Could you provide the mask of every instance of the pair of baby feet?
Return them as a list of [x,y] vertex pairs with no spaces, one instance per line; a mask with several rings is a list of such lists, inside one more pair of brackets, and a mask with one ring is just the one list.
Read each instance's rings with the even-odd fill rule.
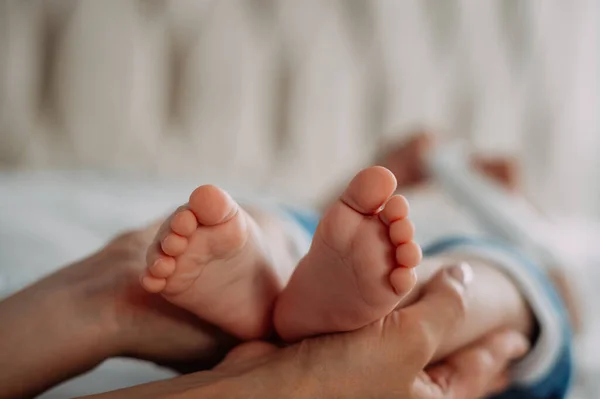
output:
[[383,167],[371,167],[360,172],[352,180],[339,200],[328,209],[320,221],[308,253],[298,264],[285,288],[274,269],[269,245],[256,222],[224,191],[212,185],[199,186],[190,196],[189,202],[181,207],[163,224],[147,254],[148,265],[141,279],[142,286],[149,292],[160,293],[169,301],[245,340],[263,338],[274,328],[283,340],[292,341],[319,334],[355,330],[381,318],[392,311],[417,282],[413,268],[421,262],[421,249],[413,240],[414,228],[408,217],[408,204],[404,197],[395,194],[396,180],[393,174]]

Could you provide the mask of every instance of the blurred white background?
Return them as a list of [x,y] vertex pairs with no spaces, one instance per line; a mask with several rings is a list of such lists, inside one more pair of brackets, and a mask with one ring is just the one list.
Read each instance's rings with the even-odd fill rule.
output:
[[471,0],[341,1],[257,0],[239,1],[191,0],[89,0],[1,1],[0,6],[0,162],[3,169],[96,169],[167,176],[176,172],[184,176],[206,175],[289,196],[300,202],[311,202],[370,159],[384,138],[397,138],[417,127],[428,127],[443,136],[468,138],[476,148],[486,152],[518,155],[525,166],[525,189],[538,205],[552,213],[598,218],[600,214],[598,103],[598,5],[596,0],[481,1]]

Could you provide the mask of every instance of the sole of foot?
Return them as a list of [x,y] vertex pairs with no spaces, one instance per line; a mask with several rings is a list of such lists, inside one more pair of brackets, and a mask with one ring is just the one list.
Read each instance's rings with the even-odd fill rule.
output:
[[420,247],[413,241],[414,227],[408,216],[408,204],[405,198],[399,195],[393,195],[396,189],[396,180],[390,171],[382,167],[370,167],[358,173],[349,184],[341,198],[328,209],[319,223],[309,252],[300,262],[288,284],[278,299],[275,309],[274,320],[276,330],[285,341],[293,341],[318,334],[354,330],[371,323],[390,313],[415,285],[416,277],[413,268],[420,263],[422,256]]
[[169,301],[195,314],[199,317],[242,339],[255,339],[265,337],[272,329],[272,312],[275,299],[281,290],[281,284],[272,267],[271,257],[260,229],[253,219],[224,191],[212,185],[202,185],[192,192],[187,203],[174,212],[161,226],[152,246],[147,250],[147,267],[141,278],[141,284],[147,291],[160,294]]

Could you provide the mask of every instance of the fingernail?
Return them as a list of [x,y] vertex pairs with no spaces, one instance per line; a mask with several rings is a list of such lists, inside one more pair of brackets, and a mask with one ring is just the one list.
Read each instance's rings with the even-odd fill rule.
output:
[[468,285],[473,279],[473,271],[470,265],[464,262],[446,268],[446,273],[452,278],[464,286]]

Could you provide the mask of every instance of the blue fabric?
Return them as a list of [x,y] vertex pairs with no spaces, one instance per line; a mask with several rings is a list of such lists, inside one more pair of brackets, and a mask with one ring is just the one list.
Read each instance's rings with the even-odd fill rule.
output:
[[286,207],[284,205],[283,209],[305,229],[312,237],[316,230],[318,224],[320,220],[320,214],[314,211],[308,210],[301,210],[296,208]]
[[492,247],[502,250],[516,260],[529,272],[531,276],[539,281],[544,288],[546,294],[561,316],[564,333],[564,338],[562,353],[549,373],[531,385],[525,386],[516,386],[501,394],[493,397],[496,399],[558,399],[565,398],[571,383],[573,366],[572,361],[571,334],[568,316],[560,298],[553,286],[544,273],[527,257],[513,249],[492,240],[466,237],[451,237],[436,242],[424,248],[424,254],[428,256],[436,255],[452,248],[464,245],[472,245]]

